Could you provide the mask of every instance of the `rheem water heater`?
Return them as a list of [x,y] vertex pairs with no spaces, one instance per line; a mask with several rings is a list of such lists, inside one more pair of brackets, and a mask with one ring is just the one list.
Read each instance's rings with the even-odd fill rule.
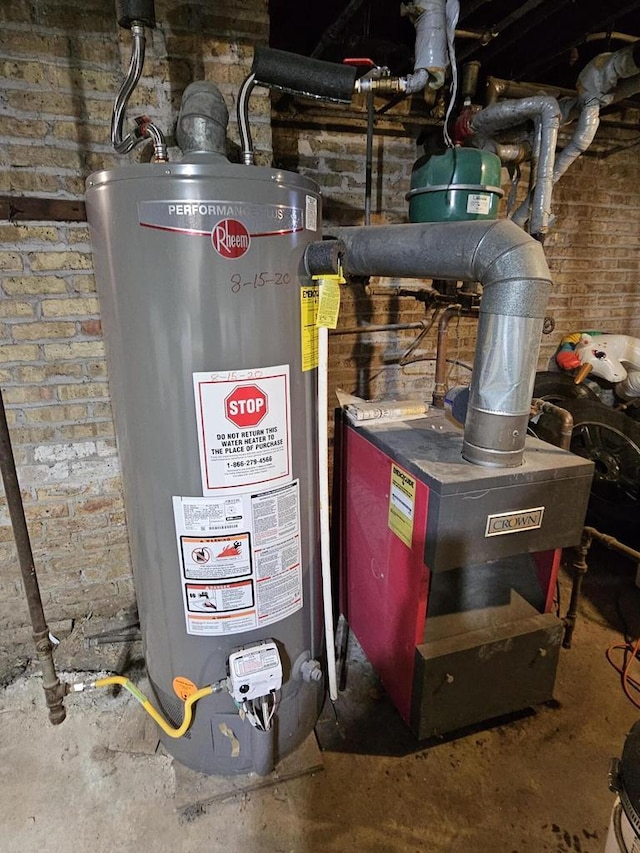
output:
[[319,664],[322,638],[315,428],[317,338],[313,328],[317,288],[303,276],[302,257],[307,242],[320,238],[320,198],[315,182],[283,171],[234,165],[217,153],[196,153],[177,163],[153,163],[94,173],[88,180],[87,205],[109,364],[109,373],[123,477],[135,582],[149,679],[156,699],[168,720],[180,723],[183,701],[195,688],[230,677],[231,691],[199,700],[191,730],[179,740],[164,739],[167,747],[181,762],[204,773],[269,772],[274,759],[295,748],[314,727],[325,690]]

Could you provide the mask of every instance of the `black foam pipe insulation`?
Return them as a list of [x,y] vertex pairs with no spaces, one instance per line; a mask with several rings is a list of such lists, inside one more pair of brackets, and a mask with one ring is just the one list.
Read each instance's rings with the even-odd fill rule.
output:
[[154,0],[116,0],[116,15],[119,26],[130,29],[133,23],[137,23],[153,30],[156,25]]
[[295,94],[343,103],[350,103],[353,94],[356,71],[354,67],[315,59],[284,51],[256,46],[254,53],[254,58],[251,71],[255,78],[255,83]]

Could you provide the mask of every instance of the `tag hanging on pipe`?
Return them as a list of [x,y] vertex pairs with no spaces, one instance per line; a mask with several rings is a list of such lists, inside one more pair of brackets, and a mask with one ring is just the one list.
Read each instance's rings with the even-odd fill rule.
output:
[[316,328],[327,328],[334,329],[337,327],[340,304],[340,285],[347,283],[342,274],[340,267],[338,273],[334,275],[314,276],[314,280],[318,280],[320,285],[318,311],[316,321]]

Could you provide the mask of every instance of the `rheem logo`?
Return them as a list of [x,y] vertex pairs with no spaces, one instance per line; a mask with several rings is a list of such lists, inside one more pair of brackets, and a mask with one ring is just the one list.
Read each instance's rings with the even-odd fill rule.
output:
[[213,229],[211,237],[213,246],[216,252],[224,258],[231,259],[236,259],[241,257],[249,250],[250,244],[250,236],[246,228],[242,222],[234,219],[224,219],[217,223]]
[[266,394],[255,385],[251,384],[236,387],[225,399],[224,404],[225,418],[239,428],[244,429],[257,426],[264,418],[268,410],[268,399]]

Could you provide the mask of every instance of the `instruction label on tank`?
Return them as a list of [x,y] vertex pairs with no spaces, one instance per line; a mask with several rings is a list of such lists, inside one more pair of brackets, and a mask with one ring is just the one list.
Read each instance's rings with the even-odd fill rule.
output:
[[318,329],[316,323],[319,301],[319,285],[311,285],[301,288],[300,293],[301,325],[301,359],[302,371],[308,371],[318,367]]
[[416,479],[398,466],[392,463],[389,502],[388,527],[410,548],[412,543],[415,509]]
[[[195,635],[235,634],[277,622],[300,609],[303,603],[300,530],[299,482],[295,481],[284,486],[259,493],[242,495],[235,499],[173,497],[173,506],[180,577],[187,634]],[[202,530],[203,522],[208,529],[225,530],[214,534]]]
[[290,615],[302,607],[302,577],[298,481],[290,485],[252,496],[252,507],[254,538],[254,550],[258,603],[258,622],[260,626],[272,624]]
[[197,373],[193,375],[203,494],[208,495],[230,492],[249,491],[260,485],[271,487],[291,480],[291,432],[289,378],[289,365],[257,369],[216,373]]

